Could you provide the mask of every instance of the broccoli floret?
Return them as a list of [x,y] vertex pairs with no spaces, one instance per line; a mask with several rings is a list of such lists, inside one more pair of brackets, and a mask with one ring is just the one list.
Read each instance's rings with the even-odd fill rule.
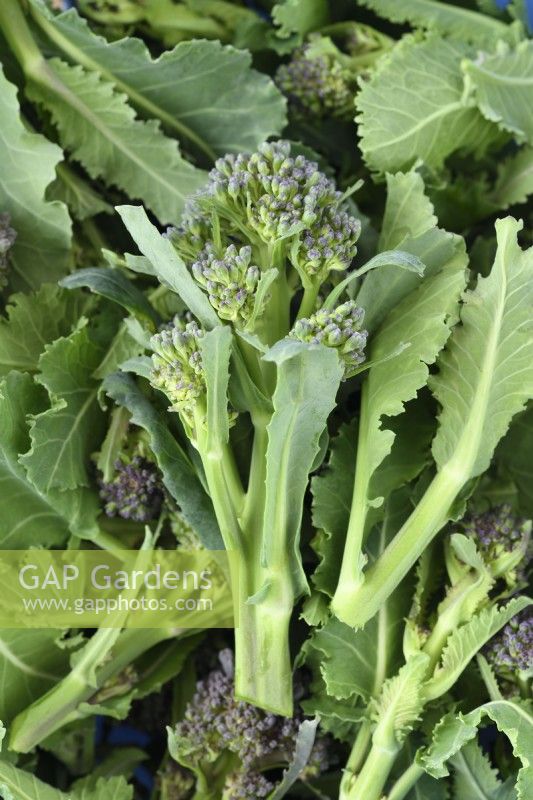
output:
[[305,45],[294,50],[290,61],[278,67],[275,80],[281,91],[286,95],[293,113],[298,116],[349,118],[353,114],[354,78],[348,69],[337,60],[334,47],[329,52],[320,51],[316,54],[312,45]]
[[214,245],[208,243],[192,266],[192,272],[197,282],[207,291],[210,302],[221,319],[232,321],[236,324],[247,322],[253,312],[255,295],[260,277],[260,269],[251,263],[251,246],[245,246],[238,248],[232,244],[219,256],[216,251]]
[[[214,670],[198,683],[195,693],[185,711],[183,719],[176,727],[171,738],[171,752],[178,762],[200,775],[207,785],[216,780],[220,780],[220,795],[225,800],[254,800],[268,795],[275,787],[266,771],[287,764],[292,760],[301,717],[289,719],[264,711],[234,697],[233,658],[231,651],[225,650],[220,653],[221,668]],[[326,739],[318,739],[302,778],[314,777],[329,765]]]
[[177,314],[172,323],[151,338],[151,345],[154,352],[152,356],[153,369],[151,375],[152,385],[166,394],[172,404],[171,409],[180,413],[189,418],[193,415],[196,402],[205,395],[206,388],[199,342],[204,333],[195,321],[182,320]]
[[100,497],[104,504],[105,513],[110,517],[120,516],[125,519],[145,523],[159,516],[164,500],[164,490],[159,471],[155,464],[140,455],[135,455],[128,461],[125,456],[117,460],[115,464],[115,474],[112,480],[108,482],[100,480]]
[[8,279],[7,275],[8,259],[8,253],[16,239],[16,232],[10,226],[10,216],[7,212],[0,214],[0,289],[6,286]]
[[364,317],[364,310],[358,307],[354,301],[347,301],[333,310],[321,309],[309,317],[298,320],[290,334],[291,338],[306,342],[325,345],[337,349],[345,369],[344,378],[352,377],[357,368],[364,360],[364,350],[367,338],[367,332],[361,329]]
[[479,551],[494,577],[504,577],[511,585],[524,579],[527,563],[530,558],[530,544],[531,522],[515,514],[509,504],[504,504],[488,511],[470,516],[465,524],[465,532],[474,540]]
[[533,672],[533,613],[532,609],[526,609],[509,622],[489,643],[485,650],[485,656],[497,674],[505,675],[509,673]]
[[279,141],[274,143],[264,143],[251,155],[228,155],[217,160],[205,188],[188,203],[179,228],[171,234],[174,243],[184,256],[194,258],[212,238],[212,214],[215,209],[222,232],[230,245],[232,239],[242,240],[245,245],[251,242],[273,245],[287,239],[294,240],[290,250],[292,259],[297,267],[310,276],[325,277],[330,270],[343,270],[348,267],[356,252],[356,244],[360,231],[360,222],[342,209],[342,194],[336,190],[334,182],[320,171],[317,164],[301,155],[291,157],[290,142]]

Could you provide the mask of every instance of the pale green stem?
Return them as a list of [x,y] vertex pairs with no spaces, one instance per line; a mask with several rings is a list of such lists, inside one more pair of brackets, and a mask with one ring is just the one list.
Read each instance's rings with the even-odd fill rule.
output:
[[[424,550],[447,521],[451,505],[464,484],[464,475],[454,471],[451,461],[449,468],[445,468],[437,474],[415,509],[383,553],[371,567],[366,571],[363,583],[354,583],[341,574],[335,597],[334,609],[337,616],[346,623],[353,626],[362,626],[375,615],[382,605],[416,562]],[[349,546],[346,555],[352,552]]]
[[[70,673],[58,683],[47,693],[36,701],[15,718],[10,728],[10,748],[18,752],[28,752],[53,733],[79,717],[78,709],[81,703],[88,702],[107,681],[118,674],[133,661],[157,644],[169,638],[179,635],[182,631],[178,629],[150,629],[141,631],[134,629],[127,629],[121,633],[120,628],[100,628],[85,647],[80,658]],[[93,675],[97,663],[102,663],[94,682]],[[112,657],[105,662],[106,654],[112,652]]]
[[308,318],[315,312],[317,299],[320,287],[320,283],[316,282],[309,287],[304,289],[304,293],[301,302],[299,310],[297,315],[297,319]]
[[385,800],[403,800],[409,793],[419,780],[424,774],[424,769],[414,762],[396,781],[387,795]]

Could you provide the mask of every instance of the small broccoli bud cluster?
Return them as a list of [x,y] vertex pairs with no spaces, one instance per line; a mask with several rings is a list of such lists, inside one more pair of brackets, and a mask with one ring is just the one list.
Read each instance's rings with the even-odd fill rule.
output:
[[485,650],[485,656],[495,671],[500,674],[527,672],[533,672],[533,610],[526,609],[513,619],[490,641]]
[[232,321],[236,324],[241,323],[245,324],[252,314],[256,292],[260,276],[260,269],[251,263],[251,246],[244,246],[239,249],[233,244],[226,248],[221,258],[218,257],[214,246],[209,242],[192,266],[192,273],[198,283],[207,291],[210,302],[221,319]]
[[[187,706],[183,719],[175,728],[175,739],[178,750],[176,755],[179,762],[181,753],[184,765],[206,770],[206,760],[217,770],[217,760],[221,758],[221,763],[228,763],[228,753],[236,756],[239,765],[235,768],[235,759],[230,759],[231,768],[226,776],[222,796],[227,800],[252,800],[256,798],[267,797],[274,787],[264,772],[271,767],[290,763],[293,756],[300,718],[287,719],[259,709],[245,702],[234,699],[233,654],[228,649],[220,653],[221,668],[213,670],[206,678],[197,684],[196,692]],[[312,752],[309,764],[309,777],[317,775],[321,765],[326,763],[324,742],[319,746],[317,741],[316,757]]]
[[263,143],[254,154],[227,155],[217,160],[205,188],[188,203],[179,228],[171,234],[172,241],[185,257],[199,251],[202,238],[210,239],[211,213],[215,207],[222,230],[228,241],[244,239],[246,244],[253,239],[271,245],[285,239],[292,241],[291,255],[297,267],[311,276],[319,275],[322,280],[331,269],[347,269],[356,252],[356,243],[360,233],[360,222],[341,208],[342,194],[336,190],[334,182],[320,171],[317,164],[300,155],[291,158],[290,142],[279,141],[272,143]]
[[0,214],[0,290],[7,284],[7,269],[8,263],[7,261],[8,253],[15,241],[16,237],[16,232],[10,226],[10,216],[7,212]]
[[365,357],[364,350],[367,338],[367,332],[361,329],[364,317],[364,310],[358,307],[354,301],[347,301],[331,311],[323,308],[316,312],[308,318],[301,319],[296,322],[289,336],[301,341],[316,344],[322,344],[336,349],[344,365],[344,377],[348,378],[355,374],[359,365],[363,362]]
[[308,44],[294,51],[289,62],[280,66],[276,73],[275,80],[279,88],[287,98],[291,109],[296,116],[300,116],[348,118],[352,112],[354,91],[354,81],[350,73],[335,57],[335,52],[313,52],[313,47]]
[[192,791],[194,787],[194,778],[188,773],[173,761],[169,761],[158,773],[156,777],[156,786],[160,791],[161,800],[188,800],[191,796]]
[[172,532],[176,539],[178,544],[178,549],[183,552],[196,552],[204,548],[197,533],[179,512],[175,511],[170,517],[170,525]]
[[204,333],[195,321],[185,321],[176,316],[171,325],[165,328],[151,338],[151,346],[153,350],[151,380],[152,385],[165,393],[171,402],[171,409],[187,416],[193,414],[196,401],[205,394],[206,388],[199,342]]
[[515,514],[510,505],[504,504],[483,513],[471,515],[465,525],[465,532],[473,538],[479,551],[494,577],[504,577],[511,584],[522,578],[527,565],[531,527],[531,522]]
[[247,772],[237,770],[227,777],[224,789],[223,800],[252,800],[269,797],[276,785],[267,779],[263,773],[255,771]]
[[111,481],[107,482],[100,480],[100,497],[104,504],[105,513],[110,517],[120,516],[125,519],[145,523],[159,516],[164,499],[164,491],[159,470],[154,463],[139,455],[135,455],[131,460],[118,459],[115,465],[115,475]]

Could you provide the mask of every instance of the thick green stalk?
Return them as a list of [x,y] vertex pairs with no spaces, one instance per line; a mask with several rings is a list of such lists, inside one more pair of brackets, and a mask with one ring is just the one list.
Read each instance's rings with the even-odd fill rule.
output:
[[359,772],[362,766],[370,744],[372,736],[372,727],[370,721],[364,720],[360,726],[346,765],[346,773],[342,783],[348,782],[354,778]]
[[341,577],[335,595],[334,612],[344,622],[355,627],[361,627],[376,614],[381,606],[415,563],[424,550],[447,521],[451,505],[465,482],[463,470],[453,470],[453,461],[437,474],[415,509],[383,553],[365,573],[363,583],[356,583]]
[[267,534],[262,528],[265,504],[266,458],[268,442],[267,426],[269,421],[268,415],[254,415],[255,432],[250,471],[250,481],[247,492],[241,524],[243,530],[245,551],[238,577],[240,599],[235,634],[236,658],[236,692],[239,697],[271,711],[289,716],[293,714],[292,695],[292,672],[288,634],[293,605],[293,601],[288,589],[291,585],[291,577],[282,565],[277,569],[263,567],[261,561],[263,536]]
[[[363,565],[362,550],[366,518],[368,507],[366,501],[368,490],[368,480],[366,470],[358,469],[356,464],[354,484],[347,534],[338,585],[332,601],[332,610],[340,619],[346,622],[345,616],[350,597],[361,584],[364,579],[362,569]],[[367,464],[369,460],[367,452],[367,382],[363,384],[361,399],[361,411],[357,449],[357,462],[361,464]]]
[[386,796],[386,800],[403,800],[409,793],[419,780],[424,774],[424,769],[416,763],[413,763],[396,781],[393,785],[390,791]]
[[35,77],[47,69],[46,62],[35,42],[22,11],[19,0],[3,0],[0,4],[0,28],[22,69],[26,77]]
[[198,442],[198,448],[200,453],[210,495],[225,547],[229,551],[243,551],[242,532],[238,520],[244,501],[244,496],[234,459],[227,446],[222,447],[217,451],[207,449],[204,442]]
[[379,735],[379,725],[377,730],[378,736],[374,735],[371,748],[360,772],[356,775],[346,772],[341,783],[339,800],[380,800],[383,794],[383,790],[398,754],[401,748],[393,735],[384,738]]
[[[257,567],[249,569],[244,562],[238,578],[240,599],[235,632],[235,657],[236,667],[235,690],[239,698],[272,712],[286,716],[293,716],[292,685],[292,668],[289,646],[289,627],[292,611],[292,599],[287,591],[287,576],[271,574],[272,582],[268,583],[268,575],[260,576]],[[254,589],[260,595],[249,601]]]
[[[94,635],[84,648],[80,658],[69,674],[47,693],[36,701],[15,718],[10,730],[10,748],[18,752],[28,752],[57,730],[80,717],[78,709],[81,704],[89,701],[108,680],[117,675],[134,660],[157,644],[182,632],[180,629],[150,629],[142,631],[131,629],[121,632],[120,628],[101,628]],[[112,653],[112,657],[105,661],[108,653]]]

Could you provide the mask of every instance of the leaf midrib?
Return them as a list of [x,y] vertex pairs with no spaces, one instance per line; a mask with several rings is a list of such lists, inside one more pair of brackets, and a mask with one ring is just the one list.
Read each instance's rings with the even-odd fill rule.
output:
[[[164,179],[163,175],[152,170],[148,164],[129,148],[123,140],[117,137],[109,127],[91,111],[87,105],[74,93],[48,65],[48,80],[44,80],[45,86],[53,92],[57,97],[75,110],[120,152],[128,159],[135,164],[151,178],[183,201],[186,196],[178,190],[177,185],[170,183]],[[146,124],[139,120],[129,120],[130,123],[136,122],[142,124]],[[61,127],[60,122],[56,119],[56,124]],[[69,64],[68,69],[73,69]]]
[[112,83],[124,91],[134,104],[144,109],[187,138],[203,151],[213,162],[216,158],[216,154],[209,144],[193,130],[181,122],[158,105],[144,96],[125,81],[117,76],[99,62],[89,56],[74,45],[55,27],[48,22],[34,7],[30,7],[32,16],[37,23],[51,40],[55,42],[64,52],[79,64],[96,73],[103,76]]

